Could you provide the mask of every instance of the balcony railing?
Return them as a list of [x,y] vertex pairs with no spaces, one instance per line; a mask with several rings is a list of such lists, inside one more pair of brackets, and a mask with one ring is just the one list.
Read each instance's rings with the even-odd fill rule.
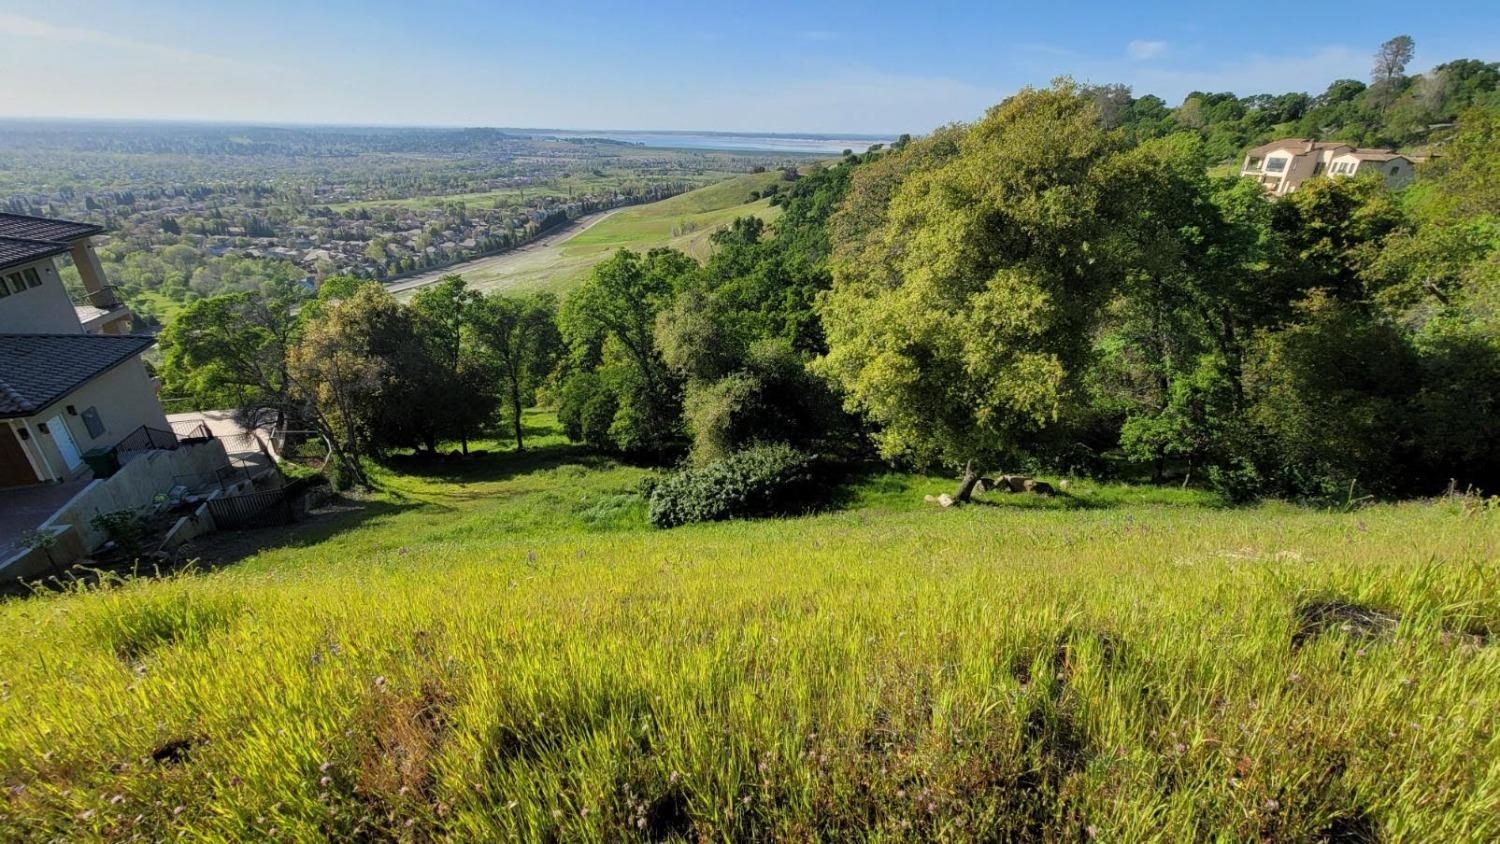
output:
[[178,436],[172,431],[142,426],[118,442],[112,449],[116,454],[121,456],[132,452],[154,450],[172,450],[177,448],[180,443]]
[[118,289],[114,286],[106,286],[96,291],[85,290],[73,298],[75,305],[83,305],[92,306],[107,311],[126,307],[118,294]]

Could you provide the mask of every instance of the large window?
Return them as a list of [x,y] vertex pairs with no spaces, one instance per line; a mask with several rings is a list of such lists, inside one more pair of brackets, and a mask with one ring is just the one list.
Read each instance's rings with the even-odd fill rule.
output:
[[0,281],[0,296],[5,296],[14,293],[20,293],[30,288],[40,287],[43,282],[36,269],[28,267],[20,271],[7,274]]
[[1284,172],[1288,159],[1283,157],[1274,157],[1266,160],[1265,171],[1273,173],[1279,173]]

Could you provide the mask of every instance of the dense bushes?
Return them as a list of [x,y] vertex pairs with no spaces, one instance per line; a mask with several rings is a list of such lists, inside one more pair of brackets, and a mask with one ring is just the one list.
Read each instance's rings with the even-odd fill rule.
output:
[[783,444],[754,446],[703,466],[684,469],[661,480],[650,487],[649,518],[656,527],[671,527],[697,522],[720,520],[737,517],[783,514],[804,510],[817,502],[823,491],[815,457]]

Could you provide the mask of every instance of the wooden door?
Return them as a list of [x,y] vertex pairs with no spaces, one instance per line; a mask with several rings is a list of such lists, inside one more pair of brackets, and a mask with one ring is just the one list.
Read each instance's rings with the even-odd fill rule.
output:
[[12,427],[8,424],[0,423],[0,488],[35,484],[39,482]]

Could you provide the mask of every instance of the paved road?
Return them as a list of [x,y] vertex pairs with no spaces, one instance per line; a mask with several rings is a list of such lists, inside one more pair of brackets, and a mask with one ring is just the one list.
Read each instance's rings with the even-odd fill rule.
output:
[[479,269],[504,270],[508,264],[521,262],[530,254],[547,247],[561,245],[606,218],[630,206],[622,207],[586,215],[552,231],[544,236],[515,249],[491,256],[472,259],[404,278],[386,285],[389,292],[398,293],[422,287],[436,282],[446,276]]

